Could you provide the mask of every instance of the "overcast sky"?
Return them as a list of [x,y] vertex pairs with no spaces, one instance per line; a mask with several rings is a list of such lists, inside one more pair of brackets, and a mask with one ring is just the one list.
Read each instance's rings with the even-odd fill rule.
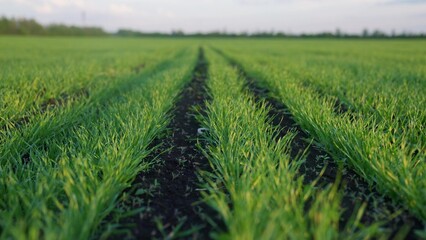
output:
[[136,30],[169,32],[173,30],[182,30],[186,32],[192,32],[225,31],[230,32],[281,31],[293,33],[308,32],[334,31],[338,28],[343,31],[356,33],[361,32],[363,28],[374,29],[379,29],[389,32],[393,31],[426,32],[426,0],[262,0],[120,0],[0,0],[0,15],[11,17],[19,17],[34,18],[43,24],[52,23],[61,23],[92,26],[100,26],[109,31],[115,31],[119,28],[128,28]]

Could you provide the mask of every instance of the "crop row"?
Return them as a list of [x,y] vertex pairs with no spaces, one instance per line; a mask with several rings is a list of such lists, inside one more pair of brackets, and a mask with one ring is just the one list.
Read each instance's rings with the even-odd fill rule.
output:
[[195,49],[187,49],[176,57],[159,64],[157,68],[135,77],[120,78],[121,82],[83,103],[58,110],[56,116],[46,115],[39,117],[40,121],[14,133],[1,144],[0,190],[2,194],[0,198],[0,213],[2,217],[0,221],[1,238],[30,239],[86,239],[93,235],[103,219],[113,210],[121,192],[129,186],[136,174],[151,167],[153,163],[145,159],[152,149],[151,142],[163,132],[168,121],[168,112],[173,105],[173,101],[187,80],[195,60]]

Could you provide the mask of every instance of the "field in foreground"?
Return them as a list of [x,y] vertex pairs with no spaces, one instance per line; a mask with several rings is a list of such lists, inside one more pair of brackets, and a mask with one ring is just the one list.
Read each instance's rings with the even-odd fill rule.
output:
[[0,45],[0,239],[139,239],[143,238],[312,239],[426,238],[426,42],[422,40],[277,40],[66,38],[25,38],[1,37]]

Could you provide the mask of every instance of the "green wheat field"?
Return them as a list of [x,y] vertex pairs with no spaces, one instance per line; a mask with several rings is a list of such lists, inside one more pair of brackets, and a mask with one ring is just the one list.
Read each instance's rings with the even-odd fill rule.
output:
[[424,239],[426,234],[426,40],[271,39],[143,38],[0,37],[0,239],[304,239]]

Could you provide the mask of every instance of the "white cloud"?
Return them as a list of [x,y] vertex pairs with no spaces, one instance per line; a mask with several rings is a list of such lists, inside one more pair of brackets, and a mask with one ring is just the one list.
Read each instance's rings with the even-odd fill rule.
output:
[[51,3],[56,6],[63,7],[68,6],[70,5],[70,1],[66,0],[50,0]]
[[49,2],[53,5],[60,7],[67,7],[72,6],[80,8],[83,8],[87,6],[87,5],[86,1],[82,0],[49,0]]
[[46,3],[44,4],[35,6],[34,9],[35,7],[36,12],[43,14],[48,14],[52,13],[53,9],[51,5]]
[[109,5],[109,10],[112,14],[117,15],[130,14],[134,12],[134,10],[132,8],[125,4],[117,4],[113,3]]
[[158,8],[157,11],[156,11],[159,16],[167,18],[174,18],[175,16],[175,15],[172,11],[161,8]]

